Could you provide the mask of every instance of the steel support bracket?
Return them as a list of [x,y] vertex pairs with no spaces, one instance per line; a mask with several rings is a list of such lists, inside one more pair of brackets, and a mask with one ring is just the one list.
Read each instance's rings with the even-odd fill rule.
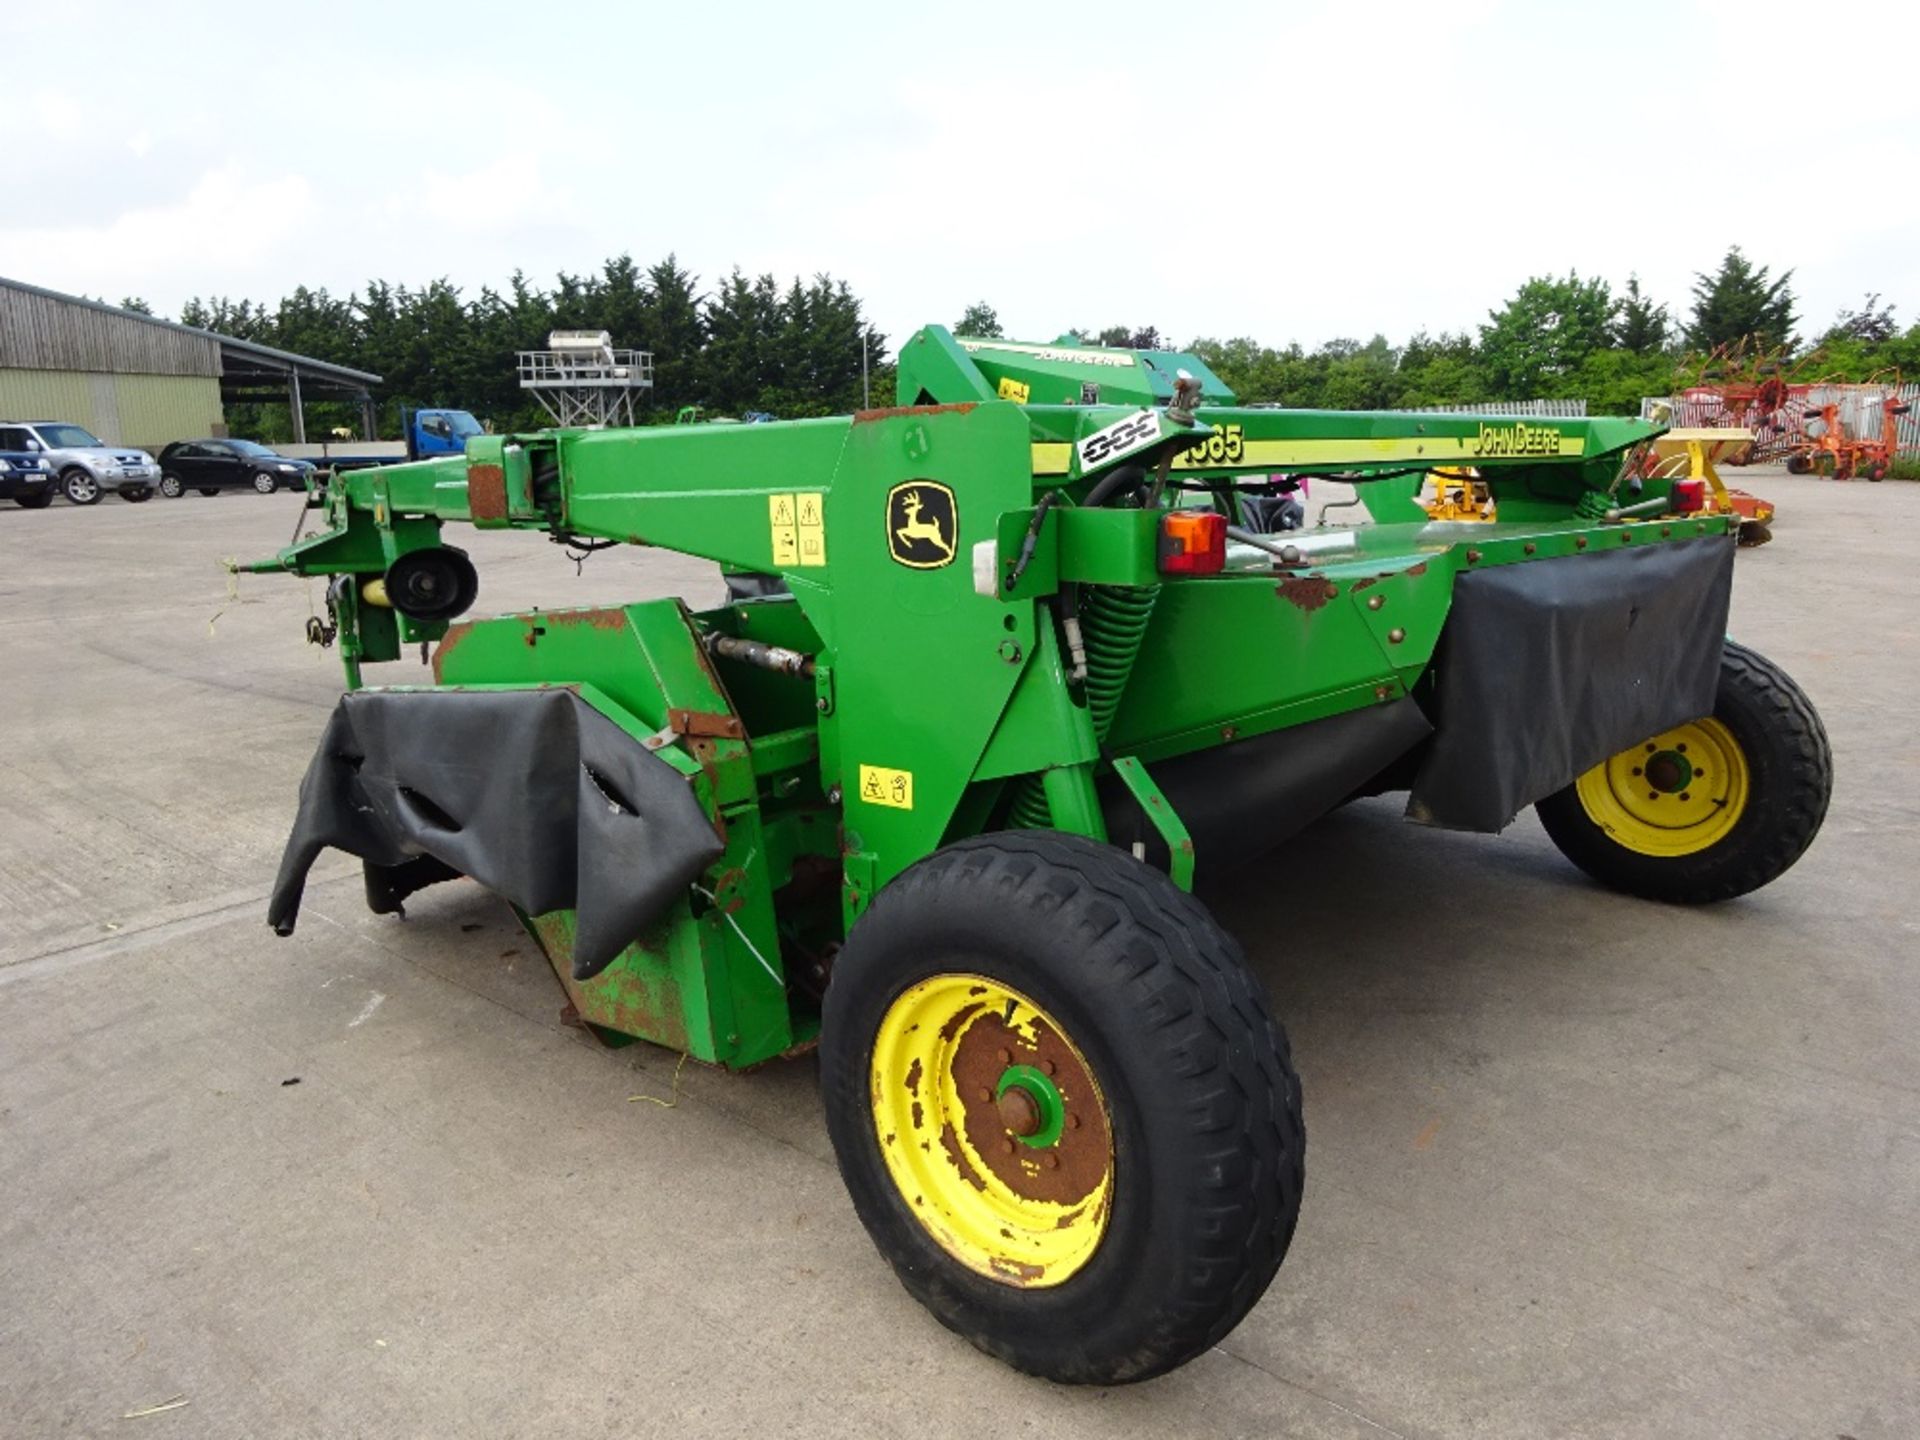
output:
[[1191,892],[1196,860],[1193,842],[1187,828],[1138,758],[1127,756],[1112,761],[1113,771],[1127,788],[1167,844],[1170,857],[1169,876],[1181,890]]

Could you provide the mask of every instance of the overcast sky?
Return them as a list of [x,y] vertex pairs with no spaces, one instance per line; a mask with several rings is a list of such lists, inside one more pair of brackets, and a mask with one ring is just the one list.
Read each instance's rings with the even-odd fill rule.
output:
[[1246,334],[1274,344],[1472,327],[1529,275],[1573,269],[1623,284],[1629,273],[1682,313],[1691,277],[1737,242],[1759,263],[1794,270],[1804,332],[1872,289],[1920,321],[1919,6],[1791,6],[1764,0],[1530,4],[1475,0],[1365,0],[1325,4],[700,4],[245,3],[17,0],[0,8],[8,97],[0,107],[0,156],[11,183],[0,211],[0,275],[113,299],[137,294],[168,314],[193,294],[273,299],[301,283],[345,293],[369,278],[499,285],[517,265],[542,284],[626,250],[646,264],[672,251],[706,282],[732,268],[846,278],[892,341],[985,298],[1011,335],[1044,340],[1071,326],[1154,325],[1175,339]]

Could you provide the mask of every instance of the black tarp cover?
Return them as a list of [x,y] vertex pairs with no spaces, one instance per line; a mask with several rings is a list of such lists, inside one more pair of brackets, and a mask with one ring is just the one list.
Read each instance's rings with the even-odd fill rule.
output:
[[329,845],[361,857],[367,863],[369,900],[378,910],[393,910],[412,889],[455,874],[469,875],[531,915],[569,908],[576,912],[574,974],[589,979],[649,928],[723,850],[722,842],[684,776],[566,688],[505,691],[362,691],[346,694],[335,708],[300,790],[300,806],[270,901],[268,922],[282,935],[292,933],[309,867]]
[[1497,567],[1459,576],[1436,665],[1430,708],[1437,732],[1421,764],[1408,804],[1408,818],[1443,827],[1489,832],[1501,830],[1524,807],[1559,790],[1600,761],[1662,730],[1713,712],[1729,608],[1734,541],[1713,536]]

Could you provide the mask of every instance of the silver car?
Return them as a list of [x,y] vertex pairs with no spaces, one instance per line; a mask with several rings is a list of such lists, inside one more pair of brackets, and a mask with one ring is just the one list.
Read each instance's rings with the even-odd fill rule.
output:
[[152,496],[162,472],[152,456],[139,449],[107,445],[81,426],[64,422],[32,421],[10,423],[27,431],[40,445],[45,459],[55,472],[60,490],[75,505],[93,505],[108,491],[115,491],[128,501],[144,501]]

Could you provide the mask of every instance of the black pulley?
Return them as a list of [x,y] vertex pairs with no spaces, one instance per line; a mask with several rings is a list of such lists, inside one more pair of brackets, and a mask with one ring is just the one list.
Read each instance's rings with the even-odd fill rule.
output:
[[383,585],[391,607],[414,621],[447,621],[467,611],[477,597],[478,576],[466,552],[455,547],[441,546],[412,551],[397,558],[387,569]]

